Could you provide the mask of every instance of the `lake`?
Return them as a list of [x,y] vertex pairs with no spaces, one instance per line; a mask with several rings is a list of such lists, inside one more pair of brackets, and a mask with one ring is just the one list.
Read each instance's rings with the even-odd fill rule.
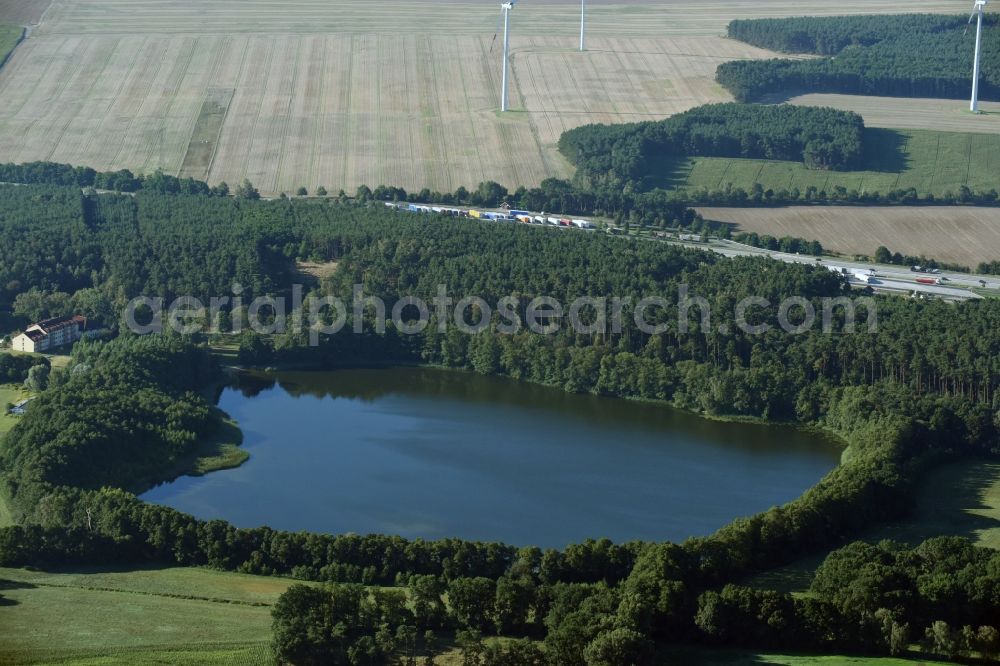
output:
[[840,450],[831,439],[789,427],[711,421],[664,405],[565,393],[559,390],[456,371],[421,368],[389,368],[311,372],[245,373],[221,394],[219,406],[238,421],[251,459],[240,468],[197,477],[185,477],[146,492],[144,500],[173,507],[203,519],[225,519],[240,527],[267,525],[277,529],[340,533],[382,533],[429,539],[448,537],[557,548],[589,538],[673,540],[708,534],[732,520],[796,498],[838,463]]

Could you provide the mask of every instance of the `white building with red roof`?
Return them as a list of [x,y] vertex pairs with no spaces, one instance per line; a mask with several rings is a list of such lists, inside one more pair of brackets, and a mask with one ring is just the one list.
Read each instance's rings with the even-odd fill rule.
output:
[[14,337],[11,343],[14,350],[28,353],[41,352],[71,344],[81,338],[83,332],[86,328],[86,318],[80,315],[74,315],[41,321],[30,326],[22,333]]

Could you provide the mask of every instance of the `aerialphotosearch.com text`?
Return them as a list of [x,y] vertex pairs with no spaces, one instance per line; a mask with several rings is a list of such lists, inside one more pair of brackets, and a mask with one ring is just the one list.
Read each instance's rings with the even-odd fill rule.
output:
[[[365,294],[362,284],[355,284],[348,299],[330,295],[304,296],[303,285],[293,285],[290,297],[260,296],[246,302],[240,285],[234,285],[231,295],[210,298],[208,304],[192,296],[181,296],[166,304],[162,297],[138,297],[129,302],[124,315],[128,329],[138,334],[161,333],[168,330],[187,335],[202,333],[240,333],[247,330],[264,335],[308,333],[310,345],[318,345],[323,336],[339,334],[349,323],[354,333],[364,333],[366,317],[378,334],[384,332],[388,320],[401,335],[419,335],[433,322],[443,334],[451,324],[463,333],[477,334],[491,327],[500,334],[514,334],[524,330],[547,336],[569,327],[575,334],[621,334],[630,319],[640,332],[654,336],[673,330],[682,335],[692,332],[694,320],[700,333],[713,331],[713,308],[708,300],[690,292],[689,285],[680,285],[674,300],[662,296],[634,297],[580,297],[567,304],[546,295],[528,299],[505,295],[492,304],[480,296],[453,297],[445,285],[438,285],[437,294],[429,299],[405,295],[390,304],[380,297]],[[822,332],[853,332],[859,315],[868,331],[877,330],[876,304],[873,298],[828,297],[812,300],[796,295],[774,303],[762,296],[748,296],[735,303],[731,318],[714,329],[722,335],[733,333],[732,326],[747,335],[762,335],[776,327],[788,334],[803,334],[819,326]]]

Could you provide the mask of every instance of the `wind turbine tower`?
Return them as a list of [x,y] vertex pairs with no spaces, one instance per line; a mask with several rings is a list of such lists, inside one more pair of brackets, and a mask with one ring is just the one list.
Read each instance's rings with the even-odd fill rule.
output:
[[504,24],[503,49],[502,79],[501,100],[501,112],[505,112],[509,110],[508,86],[509,86],[509,40],[510,12],[518,0],[508,0],[502,3],[503,18]]
[[585,39],[586,13],[586,0],[581,0],[581,13],[580,36],[580,45],[579,47],[580,51],[585,51]]
[[980,75],[981,55],[981,42],[983,22],[983,16],[987,0],[976,0],[973,7],[973,12],[969,20],[969,25],[971,25],[973,19],[977,19],[977,26],[975,48],[973,77],[970,110],[974,113],[979,113],[978,104]]

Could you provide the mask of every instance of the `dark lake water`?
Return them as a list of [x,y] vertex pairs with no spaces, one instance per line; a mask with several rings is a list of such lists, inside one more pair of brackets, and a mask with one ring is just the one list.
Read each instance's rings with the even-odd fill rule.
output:
[[733,519],[794,499],[837,464],[840,450],[823,436],[784,427],[714,422],[660,405],[581,395],[456,371],[415,368],[391,368],[243,375],[237,388],[225,388],[218,405],[240,422],[250,460],[241,467],[197,478],[185,477],[147,492],[142,499],[165,504],[204,519],[222,518],[242,527],[266,525],[279,529],[342,533],[382,533],[430,539],[450,537],[557,548],[588,538],[678,540],[710,533]]

